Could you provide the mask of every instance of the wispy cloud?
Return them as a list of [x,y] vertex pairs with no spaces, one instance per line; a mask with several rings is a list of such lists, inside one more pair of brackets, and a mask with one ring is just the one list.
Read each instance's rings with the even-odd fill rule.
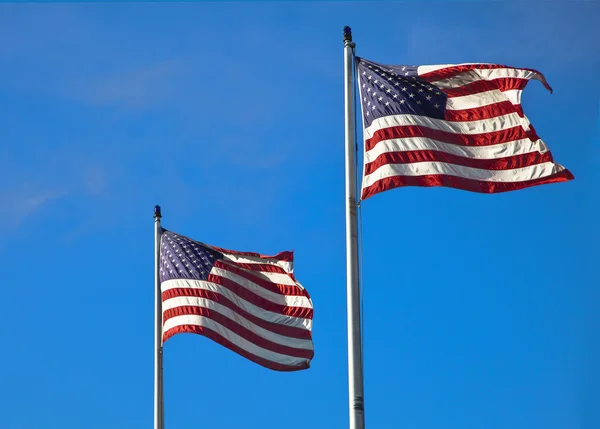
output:
[[140,109],[147,108],[165,101],[177,91],[178,87],[177,83],[185,69],[183,63],[176,59],[170,59],[144,67],[139,67],[130,71],[114,72],[101,75],[87,77],[79,80],[67,89],[73,97],[92,105],[98,105],[118,107],[128,109]]
[[107,195],[110,190],[110,182],[106,171],[100,167],[93,165],[71,170],[47,172],[41,167],[35,176],[15,174],[11,181],[0,186],[0,198],[2,205],[0,212],[0,236],[13,233],[24,227],[28,220],[43,213],[52,203],[66,198],[79,197],[85,197],[95,199],[100,199]]
[[0,190],[0,198],[3,202],[2,210],[0,210],[0,222],[3,232],[12,232],[20,227],[23,222],[29,217],[40,211],[52,201],[66,195],[59,190],[38,188],[28,183],[23,183],[22,185],[8,189]]

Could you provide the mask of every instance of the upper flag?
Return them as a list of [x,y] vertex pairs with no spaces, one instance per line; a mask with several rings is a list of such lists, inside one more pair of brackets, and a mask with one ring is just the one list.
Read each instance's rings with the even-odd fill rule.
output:
[[311,331],[312,327],[313,307],[309,294],[293,277],[293,252],[282,252],[274,256],[265,256],[255,253],[231,251],[201,243],[164,229],[161,236],[159,273],[161,283],[163,315],[163,342],[176,334],[185,332],[203,335],[249,359],[265,367],[280,371],[294,371],[308,368],[314,355]]
[[521,189],[531,186],[573,180],[573,175],[561,165],[555,163],[550,152],[524,114],[521,105],[521,93],[531,78],[540,81],[551,91],[543,75],[537,71],[490,64],[474,64],[419,66],[398,66],[382,65],[357,57],[357,67],[363,118],[365,151],[362,190],[362,199],[400,186],[442,186],[483,193],[496,193]]

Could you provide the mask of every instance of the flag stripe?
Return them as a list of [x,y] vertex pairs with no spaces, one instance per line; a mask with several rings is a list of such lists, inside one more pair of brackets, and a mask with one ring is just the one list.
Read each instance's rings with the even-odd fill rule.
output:
[[232,286],[232,292],[240,291],[243,295],[237,294],[246,298],[250,297],[250,302],[255,302],[259,303],[264,301],[264,305],[269,306],[271,303],[284,306],[311,307],[310,300],[308,297],[297,295],[288,295],[271,291],[257,283],[257,279],[252,278],[249,276],[244,276],[232,271],[215,267],[207,280],[216,282],[225,287]]
[[453,97],[448,99],[446,107],[447,110],[459,110],[476,108],[508,100],[512,102],[515,106],[519,106],[521,90],[514,90],[500,91],[496,89],[479,93]]
[[459,134],[446,131],[433,129],[423,126],[392,126],[375,131],[373,137],[366,140],[365,147],[367,151],[373,149],[380,141],[401,138],[407,138],[422,137],[450,144],[462,146],[489,146],[530,138],[521,125],[519,125],[508,129],[478,134]]
[[477,159],[455,155],[433,150],[421,150],[417,151],[389,152],[382,154],[371,163],[365,164],[365,174],[368,175],[375,173],[378,169],[386,165],[401,164],[410,164],[430,162],[443,163],[487,170],[501,170],[521,168],[538,164],[552,162],[552,157],[550,152],[543,153],[535,152],[500,158],[490,159]]
[[253,252],[244,252],[229,250],[214,246],[210,246],[211,248],[216,250],[222,253],[227,257],[236,256],[241,257],[245,257],[253,259],[263,261],[260,263],[274,262],[278,262],[282,261],[287,262],[293,262],[293,252],[289,251],[284,251],[272,256],[268,256]]
[[365,187],[369,187],[375,182],[394,175],[403,176],[446,175],[481,181],[506,182],[523,182],[553,175],[559,172],[563,168],[551,162],[507,170],[490,170],[467,167],[443,162],[417,162],[410,164],[388,164],[380,167],[375,172],[365,176]]
[[[232,332],[244,338],[250,342],[264,349],[278,353],[296,357],[307,358],[312,357],[312,342],[310,341],[286,338],[267,331],[246,321],[242,318],[234,314],[223,314],[215,309],[215,303],[209,303],[210,307],[200,306],[191,306],[182,305],[171,310],[171,313],[179,313],[165,320],[164,325],[164,330],[167,331],[181,323],[181,320],[198,320],[194,317],[200,317],[212,320]],[[182,318],[182,316],[193,316],[188,318]],[[294,343],[298,347],[293,347]]]
[[490,119],[510,114],[511,113],[515,113],[522,118],[525,117],[521,108],[522,107],[514,105],[510,100],[500,102],[470,109],[456,110],[447,110],[445,114],[446,121],[458,122],[477,121],[485,119]]
[[252,266],[251,270],[254,270],[254,267],[259,266],[269,265],[277,267],[284,272],[288,274],[293,274],[293,262],[289,261],[275,260],[264,260],[257,257],[247,256],[241,256],[233,254],[224,254],[224,261],[227,262],[243,264],[248,264]]
[[178,325],[166,331],[164,335],[165,341],[176,334],[185,332],[202,335],[254,362],[269,369],[280,371],[293,371],[309,368],[310,359],[306,358],[299,358],[269,351],[259,347],[240,336],[228,330],[214,321],[198,316],[180,316],[181,318]]
[[451,66],[429,71],[421,65],[418,70],[420,78],[438,85],[439,81],[445,84],[451,84],[455,82],[460,83],[462,79],[484,79],[489,80],[501,78],[520,78],[528,80],[534,79],[540,81],[550,92],[552,90],[542,73],[532,69],[522,68],[515,68],[501,65],[489,64],[463,64],[461,65]]
[[312,309],[308,308],[277,306],[270,309],[265,308],[256,302],[252,302],[224,287],[220,284],[211,281],[191,280],[170,280],[169,289],[163,288],[163,300],[180,296],[193,296],[204,297],[207,291],[220,295],[233,302],[236,306],[253,315],[267,321],[293,327],[302,328],[307,326],[307,319],[312,319]]
[[374,147],[365,153],[364,158],[365,164],[370,163],[386,152],[397,152],[427,150],[433,150],[464,157],[479,159],[487,159],[500,158],[534,152],[545,152],[547,149],[541,140],[532,141],[531,139],[527,138],[489,146],[467,146],[448,143],[422,137],[410,137],[406,138],[397,138],[378,141]]
[[553,175],[527,181],[517,182],[502,182],[480,181],[467,178],[445,175],[397,176],[387,177],[374,183],[373,185],[363,188],[362,199],[366,199],[378,193],[400,187],[408,186],[427,187],[436,187],[440,186],[454,188],[473,192],[489,194],[520,190],[529,187],[546,184],[563,182],[574,179],[573,175],[567,170],[563,170]]
[[482,93],[494,90],[498,90],[502,92],[514,90],[523,90],[528,83],[528,80],[515,78],[501,78],[488,81],[480,80],[464,84],[458,87],[452,86],[436,85],[443,89],[450,98]]
[[[278,315],[273,318],[272,313],[268,313],[263,310],[253,311],[248,311],[223,295],[214,292],[209,290],[198,288],[180,288],[176,289],[172,289],[163,293],[163,322],[178,314],[175,306],[184,300],[189,300],[184,302],[195,302],[191,300],[210,300],[238,314],[254,324],[275,333],[283,336],[305,340],[311,340],[311,332],[306,330],[306,326],[311,324],[310,319],[296,319],[296,324],[300,327],[290,326],[272,321],[284,319],[286,316]],[[184,306],[188,307],[189,303]]]
[[424,127],[429,129],[442,131],[447,133],[473,135],[488,133],[511,129],[518,126],[522,127],[526,122],[516,113],[511,113],[490,119],[462,122],[450,122],[445,120],[415,115],[391,115],[381,118],[375,120],[364,132],[366,139],[370,139],[376,131],[384,127],[394,127],[403,126]]
[[286,274],[281,275],[277,273],[257,272],[249,272],[234,265],[228,262],[216,261],[214,270],[217,272],[227,272],[245,279],[260,287],[256,292],[260,293],[263,291],[270,296],[274,294],[281,295],[281,294],[309,298],[305,289],[301,288]]

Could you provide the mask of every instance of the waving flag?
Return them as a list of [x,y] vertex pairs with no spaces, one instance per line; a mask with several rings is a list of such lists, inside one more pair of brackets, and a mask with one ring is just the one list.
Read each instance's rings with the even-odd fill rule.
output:
[[488,64],[472,64],[429,66],[396,66],[382,65],[357,57],[357,66],[364,127],[365,148],[362,193],[363,200],[380,192],[403,186],[442,186],[483,193],[495,193],[516,190],[536,185],[573,180],[573,175],[561,165],[555,163],[551,154],[524,114],[520,103],[522,91],[530,79],[539,80],[551,91],[543,75],[533,70]]
[[163,229],[161,237],[159,270],[162,294],[163,326],[163,342],[178,333],[193,333],[202,335],[267,368],[282,371],[302,370],[308,368],[314,353],[311,333],[313,312],[312,302],[308,293],[295,279],[293,273],[293,253],[283,252],[273,256],[265,256],[253,253],[231,251],[207,245]]

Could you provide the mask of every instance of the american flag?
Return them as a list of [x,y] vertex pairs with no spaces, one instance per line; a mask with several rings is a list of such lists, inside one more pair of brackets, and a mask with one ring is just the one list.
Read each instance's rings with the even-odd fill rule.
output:
[[554,163],[552,155],[525,116],[520,103],[522,91],[530,79],[539,80],[551,91],[543,75],[537,71],[490,64],[474,64],[419,66],[397,66],[383,65],[357,57],[357,69],[364,126],[363,135],[365,144],[362,199],[400,186],[442,186],[483,193],[495,193],[516,190],[536,185],[573,180],[573,175],[561,165]]
[[201,243],[167,230],[162,230],[160,251],[160,276],[163,306],[163,342],[179,333],[193,333],[205,336],[250,360],[270,369],[281,371],[294,371],[308,368],[314,354],[311,331],[312,327],[313,307],[309,294],[293,277],[293,252],[282,252],[274,256],[265,256],[255,253],[231,251]]

